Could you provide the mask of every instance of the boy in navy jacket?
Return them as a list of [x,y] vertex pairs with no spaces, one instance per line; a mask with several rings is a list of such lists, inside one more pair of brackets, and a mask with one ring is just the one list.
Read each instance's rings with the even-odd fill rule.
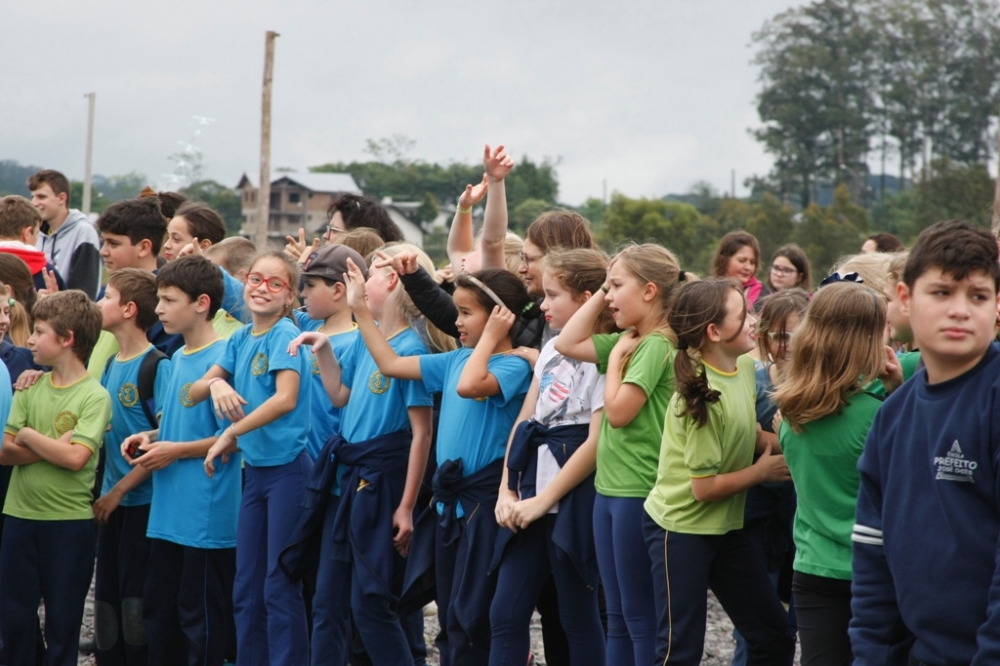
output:
[[997,566],[1000,514],[1000,347],[992,343],[998,308],[997,288],[1000,281],[996,241],[988,232],[965,222],[940,222],[923,231],[911,252],[897,291],[902,309],[909,316],[916,344],[921,349],[924,366],[886,401],[875,417],[859,466],[861,481],[854,532],[853,618],[849,629],[856,665],[1000,664],[1000,571]]

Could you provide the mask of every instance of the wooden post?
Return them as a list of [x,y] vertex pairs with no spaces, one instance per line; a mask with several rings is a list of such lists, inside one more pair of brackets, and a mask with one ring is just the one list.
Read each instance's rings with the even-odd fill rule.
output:
[[996,182],[992,221],[991,227],[994,234],[996,236],[1000,239],[1000,133],[998,133],[998,172]]
[[95,107],[96,94],[92,92],[85,95],[88,99],[88,125],[86,145],[85,164],[85,169],[81,211],[86,215],[90,215],[92,204],[92,167],[93,145],[93,138]]
[[266,248],[268,237],[270,202],[270,155],[271,133],[271,110],[273,71],[274,47],[275,38],[279,36],[275,31],[267,31],[265,42],[265,54],[262,97],[260,181],[259,186],[258,213],[252,241],[260,251]]

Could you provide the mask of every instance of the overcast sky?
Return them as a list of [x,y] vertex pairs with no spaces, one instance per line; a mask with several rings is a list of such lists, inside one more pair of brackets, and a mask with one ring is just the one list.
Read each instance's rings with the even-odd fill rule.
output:
[[[742,179],[769,171],[770,161],[747,131],[759,124],[753,99],[759,88],[750,37],[768,18],[800,2],[793,0],[677,0],[573,1],[523,0],[500,2],[305,0],[219,0],[139,2],[3,0],[0,7],[0,158],[61,170],[75,180],[84,176],[87,92],[97,92],[94,172],[108,176],[137,170],[162,186],[175,165],[167,159],[189,141],[202,149],[207,176],[234,187],[241,173],[259,168],[260,101],[265,30],[277,30],[272,137],[272,167],[305,168],[326,162],[365,159],[365,139],[401,134],[417,141],[411,157],[429,161],[478,161],[485,143],[504,143],[513,156],[557,159],[561,201],[574,205],[602,193],[602,183],[633,197],[685,192],[699,179],[727,191],[735,167],[738,194],[745,194]],[[215,118],[197,138],[193,114]]]

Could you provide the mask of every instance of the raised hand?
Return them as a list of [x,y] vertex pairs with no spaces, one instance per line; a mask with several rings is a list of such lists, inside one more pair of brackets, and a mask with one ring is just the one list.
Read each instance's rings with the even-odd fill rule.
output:
[[486,324],[480,340],[486,340],[494,345],[506,336],[516,319],[515,314],[505,307],[495,306]]
[[348,272],[344,274],[344,280],[347,287],[347,302],[352,311],[357,311],[363,308],[367,308],[365,286],[365,279],[363,274],[359,267],[349,258],[347,260]]
[[304,228],[300,227],[298,230],[298,239],[290,235],[286,235],[286,245],[283,252],[292,259],[298,261],[304,253],[307,245],[306,238],[306,233]]
[[389,267],[395,272],[400,275],[406,275],[416,273],[419,267],[417,254],[413,252],[403,252],[391,257],[381,250],[376,252],[376,260],[371,268],[378,269]]
[[465,189],[460,195],[458,201],[458,208],[465,210],[469,209],[480,202],[485,196],[487,192],[487,175],[485,172],[481,182],[475,185],[468,184]]
[[503,145],[498,145],[493,151],[487,143],[484,150],[484,157],[483,162],[487,177],[491,180],[497,181],[503,180],[506,176],[514,167],[514,162],[506,153]]
[[329,344],[329,337],[317,331],[308,331],[302,333],[290,342],[288,348],[288,352],[290,356],[297,356],[299,347],[304,344],[312,345],[312,350],[314,354],[325,345]]

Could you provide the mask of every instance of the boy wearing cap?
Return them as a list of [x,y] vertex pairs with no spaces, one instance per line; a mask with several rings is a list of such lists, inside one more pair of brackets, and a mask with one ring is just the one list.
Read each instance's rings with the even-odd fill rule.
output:
[[[294,312],[295,319],[301,330],[316,331],[328,335],[335,358],[341,358],[353,344],[358,332],[347,303],[344,275],[347,271],[347,262],[348,257],[366,273],[366,263],[356,251],[343,245],[327,245],[312,252],[303,265],[302,279],[304,284],[300,295],[305,305],[305,313],[301,309]],[[333,406],[324,388],[317,358],[310,348],[307,358],[311,371],[308,391],[312,405],[312,424],[306,449],[315,462],[328,437],[340,431],[340,409]]]

